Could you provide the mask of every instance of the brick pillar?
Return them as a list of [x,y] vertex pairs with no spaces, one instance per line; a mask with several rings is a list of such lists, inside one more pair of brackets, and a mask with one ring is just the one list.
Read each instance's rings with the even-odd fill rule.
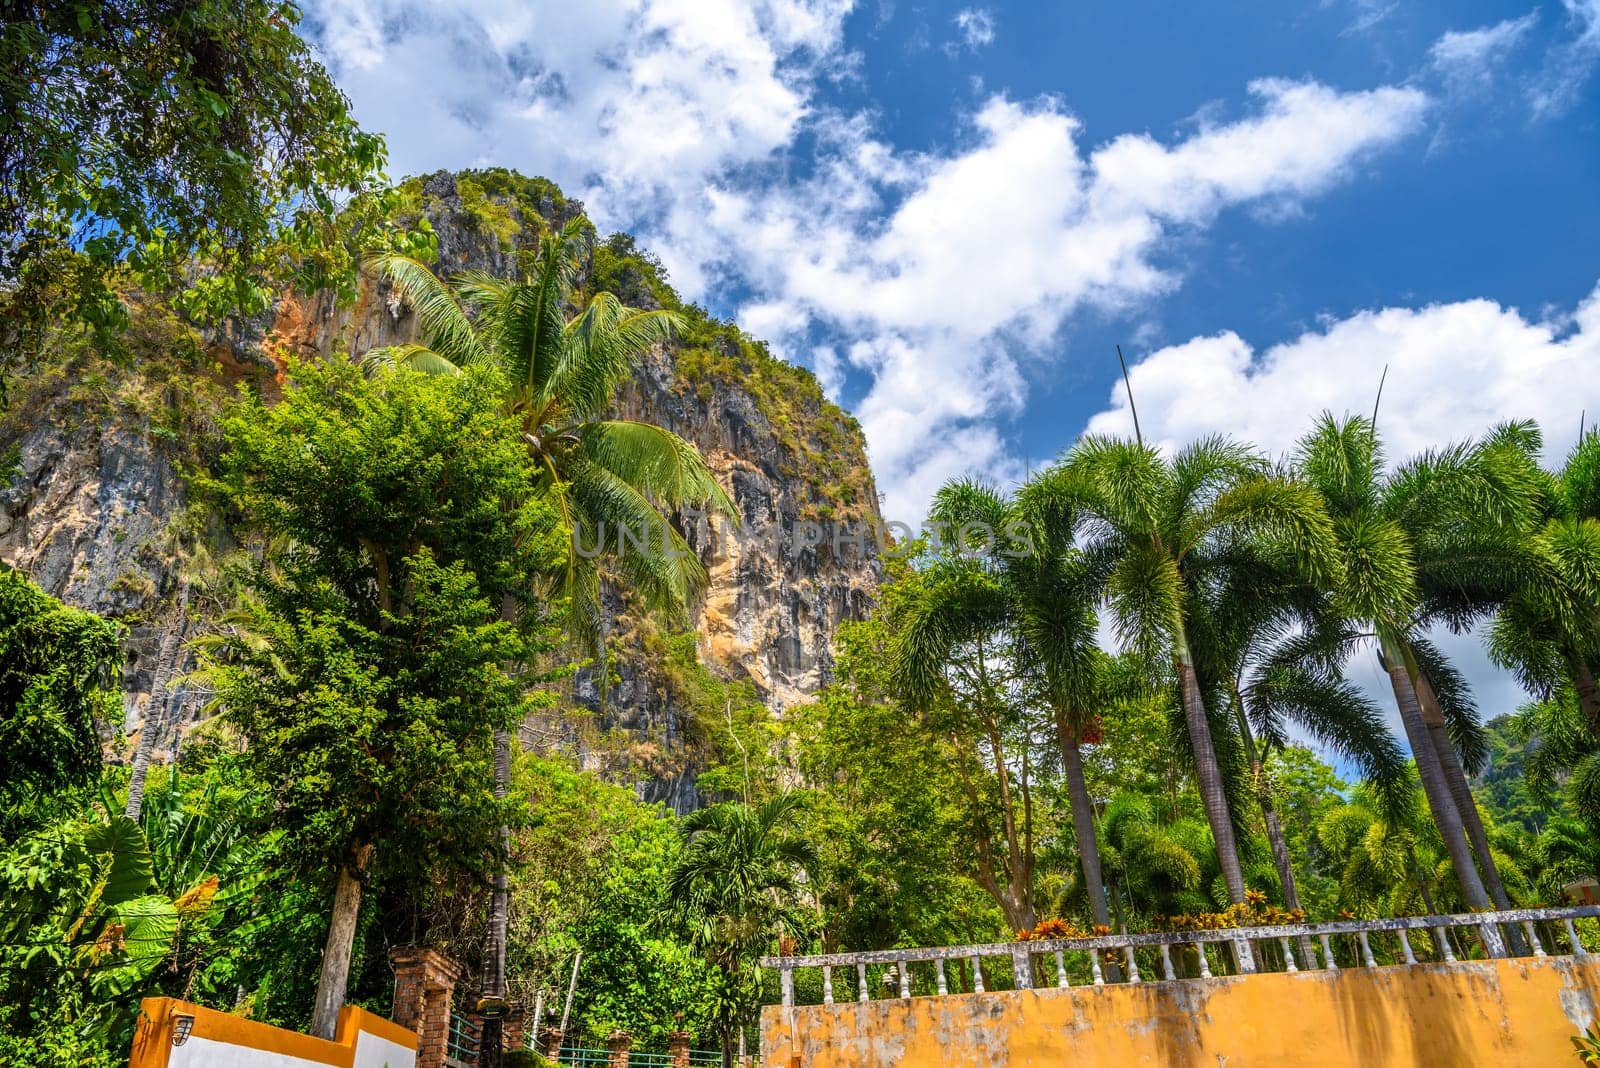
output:
[[606,1039],[606,1043],[609,1054],[609,1068],[628,1068],[629,1056],[632,1041],[631,1036],[628,1032],[621,1030],[610,1032]]
[[394,1021],[418,1034],[419,1041],[415,1068],[442,1068],[448,1046],[451,1002],[455,982],[459,976],[459,967],[433,948],[412,946],[395,948],[390,954],[396,975],[392,1016]]
[[671,1059],[672,1068],[690,1068],[690,1047],[691,1037],[689,1032],[681,1030],[675,1030],[668,1033],[668,1053]]
[[503,1043],[505,1050],[516,1050],[524,1048],[526,1040],[526,1015],[523,1007],[514,1003],[508,1006],[508,1010],[502,1024]]
[[564,1037],[562,1029],[556,1026],[545,1027],[543,1033],[543,1047],[544,1056],[553,1063],[559,1064],[561,1048]]

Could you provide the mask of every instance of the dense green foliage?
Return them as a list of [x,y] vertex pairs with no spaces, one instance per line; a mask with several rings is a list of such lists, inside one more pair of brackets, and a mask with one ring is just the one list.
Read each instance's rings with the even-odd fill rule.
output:
[[[383,138],[360,130],[349,116],[347,102],[295,30],[300,10],[282,0],[209,0],[199,3],[134,4],[112,0],[8,4],[0,40],[0,184],[0,326],[27,351],[56,317],[69,316],[112,331],[125,321],[117,274],[125,270],[146,289],[181,289],[186,307],[215,316],[264,308],[269,292],[263,283],[292,276],[312,285],[353,282],[353,233],[337,217],[350,209],[379,213]],[[197,257],[209,270],[188,272]]]
[[6,757],[0,764],[0,837],[28,828],[34,815],[47,807],[46,797],[85,788],[97,781],[100,765],[100,725],[120,723],[121,698],[112,688],[121,659],[119,628],[95,616],[66,606],[42,591],[20,572],[0,564],[0,750]]

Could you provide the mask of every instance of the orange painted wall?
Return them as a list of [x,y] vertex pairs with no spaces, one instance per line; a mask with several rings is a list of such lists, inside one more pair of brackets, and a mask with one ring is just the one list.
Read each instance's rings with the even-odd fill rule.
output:
[[1592,956],[1352,969],[1080,988],[956,995],[763,1010],[763,1063],[773,1068],[858,1068],[898,1066],[945,1068],[1117,1068],[1139,1064],[1175,1068],[1242,1068],[1313,1064],[1323,1068],[1500,1068],[1578,1064],[1569,1040],[1595,1020],[1600,1002],[1600,960]]

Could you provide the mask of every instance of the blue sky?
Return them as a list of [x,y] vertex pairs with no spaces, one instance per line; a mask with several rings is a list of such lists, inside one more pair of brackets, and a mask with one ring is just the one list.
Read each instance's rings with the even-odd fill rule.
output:
[[679,288],[816,371],[832,395],[862,419],[888,517],[912,522],[943,478],[973,472],[1013,481],[1089,429],[1130,430],[1112,345],[1124,345],[1146,434],[1169,444],[1222,430],[1282,453],[1320,410],[1366,410],[1385,365],[1384,423],[1395,455],[1478,433],[1499,418],[1539,418],[1554,454],[1574,440],[1581,410],[1600,416],[1600,0],[1453,4],[1346,0],[1212,4],[913,3],[908,0],[596,0],[590,3],[309,0],[305,27],[366,124],[389,135],[392,174],[496,164],[553,177],[607,229],[629,229],[663,258]]

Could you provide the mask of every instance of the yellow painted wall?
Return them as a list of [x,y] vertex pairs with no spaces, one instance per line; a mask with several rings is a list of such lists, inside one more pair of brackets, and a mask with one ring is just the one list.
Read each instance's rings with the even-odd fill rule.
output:
[[868,1066],[928,1066],[932,1068],[1121,1068],[1133,1065],[1205,1068],[1306,1065],[1330,1068],[1577,1066],[1570,1039],[1596,1019],[1600,998],[1600,960],[1592,957],[1513,960],[1305,972],[1111,986],[957,995],[763,1010],[763,1063],[771,1068],[864,1068]]

